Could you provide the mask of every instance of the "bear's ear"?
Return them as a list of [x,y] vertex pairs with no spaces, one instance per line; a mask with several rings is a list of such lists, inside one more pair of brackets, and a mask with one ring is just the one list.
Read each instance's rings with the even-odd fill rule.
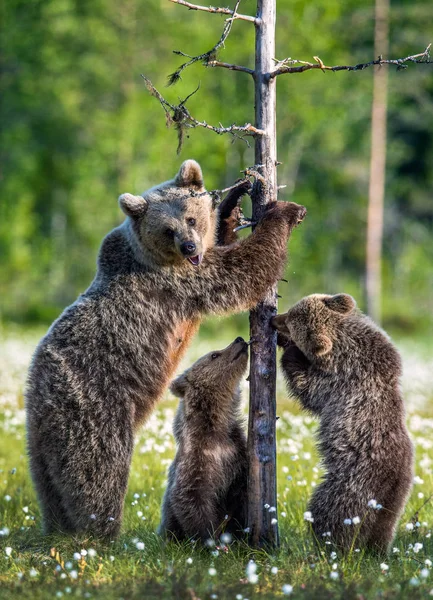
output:
[[312,341],[312,351],[314,355],[319,357],[328,354],[332,349],[332,343],[331,339],[327,336],[323,334],[317,334]]
[[174,396],[181,398],[183,398],[187,390],[188,384],[185,374],[182,374],[173,381],[170,386],[170,390]]
[[137,218],[143,216],[147,210],[148,206],[148,202],[141,196],[135,196],[128,193],[120,195],[118,200],[120,207],[124,213],[128,216]]
[[182,187],[193,187],[202,188],[204,185],[202,171],[200,165],[194,160],[190,159],[183,162],[177,175],[176,174],[175,182],[177,186]]
[[329,309],[342,314],[348,314],[353,311],[356,307],[356,302],[353,297],[347,294],[341,293],[324,299],[324,303]]

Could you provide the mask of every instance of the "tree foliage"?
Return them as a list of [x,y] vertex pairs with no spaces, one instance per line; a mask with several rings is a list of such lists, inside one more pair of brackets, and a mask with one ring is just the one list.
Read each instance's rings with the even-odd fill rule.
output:
[[[1,6],[0,65],[0,257],[0,319],[49,320],[89,284],[94,273],[97,250],[103,235],[122,219],[115,200],[122,191],[138,192],[174,174],[181,160],[192,156],[202,163],[208,188],[229,186],[253,160],[252,151],[243,142],[196,129],[185,139],[180,157],[176,156],[176,132],[166,129],[162,107],[147,92],[139,73],[146,73],[160,90],[183,60],[171,50],[181,50],[192,56],[201,55],[220,39],[224,17],[184,10],[165,0],[97,0],[86,3],[69,0],[9,0]],[[281,76],[278,81],[279,183],[288,185],[280,196],[307,205],[308,219],[293,238],[291,264],[287,267],[288,289],[282,288],[282,308],[305,293],[349,291],[362,300],[368,179],[372,71],[332,73],[310,72]],[[390,68],[388,154],[385,220],[384,291],[384,322],[409,329],[432,322],[433,306],[433,168],[433,66],[419,64],[399,73]],[[328,64],[352,64],[373,59],[374,3],[283,0],[278,3],[277,56],[309,60],[316,54]],[[163,93],[175,105],[201,83],[201,88],[187,104],[193,116],[218,126],[253,121],[253,86],[247,74],[206,68],[198,64],[182,73],[182,79]],[[391,11],[390,54],[396,57],[422,51],[431,40],[433,17],[429,3],[404,1],[394,2]],[[253,25],[236,21],[220,55],[226,61],[253,66]],[[254,14],[255,2],[244,0],[241,11]]]

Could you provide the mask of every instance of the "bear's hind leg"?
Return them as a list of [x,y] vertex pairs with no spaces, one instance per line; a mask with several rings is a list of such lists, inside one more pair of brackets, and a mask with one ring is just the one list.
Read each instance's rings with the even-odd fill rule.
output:
[[30,462],[31,471],[35,486],[40,506],[42,518],[42,528],[45,535],[53,533],[67,533],[71,532],[73,528],[63,504],[62,497],[54,481],[49,472],[47,465],[41,455],[31,455]]

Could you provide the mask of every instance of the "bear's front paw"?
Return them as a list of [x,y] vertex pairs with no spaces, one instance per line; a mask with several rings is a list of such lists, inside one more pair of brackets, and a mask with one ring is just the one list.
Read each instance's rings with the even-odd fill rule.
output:
[[308,359],[296,345],[292,342],[284,348],[285,349],[282,360],[285,369],[291,372],[308,369],[311,363]]
[[268,204],[266,208],[266,215],[275,216],[285,219],[291,227],[295,227],[303,221],[307,213],[306,208],[293,202],[288,202],[279,201]]

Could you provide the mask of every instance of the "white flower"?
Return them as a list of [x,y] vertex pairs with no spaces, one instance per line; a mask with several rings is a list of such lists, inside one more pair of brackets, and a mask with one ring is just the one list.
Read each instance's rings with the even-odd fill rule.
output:
[[414,553],[418,553],[423,547],[423,544],[418,542],[417,541],[414,545],[413,549]]
[[5,547],[5,552],[7,557],[11,556],[12,551],[12,547]]
[[338,569],[338,565],[337,563],[333,563],[332,568],[332,570],[336,571]]
[[395,547],[394,546],[392,550],[394,554],[396,554],[400,553],[400,552],[399,548]]
[[269,509],[268,513],[269,511],[269,513],[276,512],[276,508],[275,506],[271,506]]
[[91,548],[88,551],[88,555],[93,558],[94,557],[98,554],[97,553],[95,549]]
[[24,506],[22,509],[24,513],[28,513],[29,508],[28,506]]
[[271,520],[271,525],[276,525],[278,522],[279,521],[275,518],[274,518],[272,519]]
[[424,494],[421,492],[418,493],[418,498],[421,499],[424,497]]
[[237,599],[235,600],[242,600],[243,598],[242,594],[237,594],[235,598]]
[[353,517],[352,522],[355,526],[356,525],[360,523],[360,518],[359,516],[354,516],[356,517]]
[[78,572],[75,570],[71,570],[69,574],[72,580],[73,579],[77,579],[78,575]]
[[143,516],[143,512],[141,511],[137,511],[137,516],[141,518]]
[[410,523],[406,524],[406,529],[407,531],[411,531],[415,528],[414,527],[413,523]]
[[213,567],[212,567],[208,569],[208,572],[210,576],[215,576],[217,573],[216,569]]
[[83,557],[87,556],[87,550],[83,549],[80,552],[81,556]]
[[134,496],[132,496],[136,499],[140,498],[140,495],[138,493],[134,493]]
[[383,571],[387,571],[389,570],[389,566],[385,563],[381,563],[380,565],[380,569]]
[[284,595],[289,595],[291,594],[293,590],[293,586],[289,584],[284,584],[282,587],[282,591]]
[[303,519],[312,523],[314,522],[314,517],[313,519],[311,511],[305,511],[303,517],[305,518]]
[[424,480],[418,476],[415,476],[413,480],[413,483],[416,484],[423,484],[424,482]]
[[330,558],[333,560],[335,560],[337,557],[337,553],[334,551],[333,550],[330,554]]
[[426,559],[425,561],[425,565],[430,568],[432,565],[432,561],[430,559]]
[[31,568],[29,572],[29,576],[32,577],[36,577],[38,575],[38,571],[36,569],[32,568]]
[[425,579],[429,576],[430,572],[428,568],[423,568],[420,572],[420,577],[424,579]]
[[232,535],[229,533],[223,533],[220,538],[222,543],[226,544],[230,544],[232,541]]
[[283,512],[280,513],[281,517],[285,518],[287,515],[287,513],[283,511]]
[[377,504],[377,501],[375,499],[371,499],[370,501],[369,499],[367,506],[368,504],[368,507],[372,508],[376,508]]
[[350,525],[352,524],[352,520],[350,518],[346,518],[345,520],[344,518],[344,525]]
[[270,505],[266,503],[265,505],[264,503],[264,508],[267,509],[271,508],[270,507]]
[[246,568],[246,573],[248,581],[253,584],[257,583],[258,579],[258,576],[256,572],[257,570],[257,564],[252,560],[250,560]]
[[81,558],[81,554],[79,552],[75,552],[73,555],[73,558],[76,560],[80,560]]
[[419,579],[417,577],[413,577],[409,580],[409,584],[412,586],[416,586],[419,585]]
[[339,575],[337,571],[331,571],[330,576],[330,578],[334,580],[338,580],[339,579]]
[[190,557],[186,559],[186,563],[188,564],[192,564],[193,563],[193,559],[194,558]]
[[274,565],[271,569],[271,573],[275,575],[276,574],[278,573],[278,568],[275,566]]
[[5,501],[7,502],[11,501],[11,496],[9,495],[5,495],[4,498]]

